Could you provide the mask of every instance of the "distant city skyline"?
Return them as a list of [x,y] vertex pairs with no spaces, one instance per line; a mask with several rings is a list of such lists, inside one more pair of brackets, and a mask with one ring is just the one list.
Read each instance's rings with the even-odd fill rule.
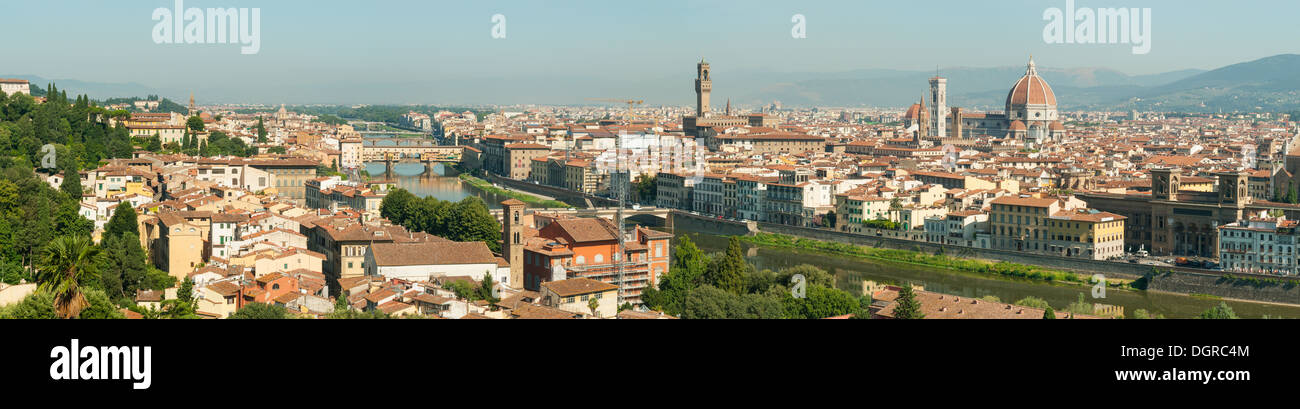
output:
[[[17,2],[6,5],[7,15],[26,16],[0,25],[0,31],[7,39],[0,75],[26,75],[104,83],[135,83],[176,99],[194,91],[202,103],[229,102],[266,103],[581,103],[579,98],[559,91],[589,84],[591,97],[655,94],[667,78],[682,83],[679,90],[646,98],[658,104],[690,105],[691,64],[705,57],[717,66],[719,97],[728,96],[726,73],[833,73],[872,69],[929,70],[962,67],[1007,67],[1023,65],[1031,53],[1042,67],[1114,69],[1133,76],[1189,69],[1207,70],[1279,54],[1300,52],[1291,41],[1300,31],[1291,20],[1295,4],[1283,1],[1252,1],[1225,7],[1210,1],[1073,1],[1075,7],[1128,7],[1152,9],[1152,42],[1149,54],[1135,55],[1126,44],[1047,44],[1043,38],[1045,9],[1067,7],[1067,1],[794,2],[786,1],[669,1],[640,3],[583,1],[425,2],[389,2],[187,0],[184,8],[261,8],[260,52],[244,56],[234,44],[156,44],[151,38],[153,9],[176,7],[174,1],[96,2]],[[791,38],[792,15],[805,15],[807,38]],[[506,39],[491,38],[495,13],[506,17]]]

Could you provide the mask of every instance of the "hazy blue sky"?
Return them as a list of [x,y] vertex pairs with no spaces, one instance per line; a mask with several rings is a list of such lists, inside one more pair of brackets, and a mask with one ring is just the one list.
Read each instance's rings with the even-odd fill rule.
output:
[[[453,81],[460,87],[442,97],[400,96],[393,102],[445,102],[459,98],[477,81],[546,79],[619,81],[650,77],[690,77],[700,56],[710,59],[719,75],[726,71],[827,72],[874,68],[928,70],[937,67],[984,67],[1021,65],[1031,52],[1042,65],[1057,67],[1108,67],[1134,75],[1192,68],[1209,69],[1277,54],[1298,52],[1300,4],[1294,1],[1079,0],[1075,7],[1151,7],[1153,43],[1149,55],[1133,55],[1128,45],[1048,45],[1042,39],[1044,9],[1065,7],[1066,1],[999,0],[691,1],[542,1],[313,1],[187,0],[184,7],[256,7],[261,9],[261,49],[257,55],[241,55],[236,44],[182,45],[153,43],[153,9],[174,7],[173,1],[44,1],[4,0],[0,74],[22,74],[100,82],[134,82],[161,89],[198,88],[226,99],[242,94],[255,101],[345,102],[348,94],[370,99],[365,90],[416,84],[420,95],[438,92],[438,85]],[[507,39],[491,39],[492,14],[507,16]],[[807,16],[807,39],[791,39],[792,14]]]

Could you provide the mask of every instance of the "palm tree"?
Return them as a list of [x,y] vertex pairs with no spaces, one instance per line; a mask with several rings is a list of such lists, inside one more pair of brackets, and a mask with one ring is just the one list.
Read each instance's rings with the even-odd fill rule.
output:
[[50,292],[54,298],[54,310],[60,316],[66,319],[77,317],[88,304],[80,289],[80,280],[94,278],[97,273],[97,268],[103,255],[98,247],[94,246],[87,236],[62,236],[50,242],[42,251],[38,264],[37,280],[39,290]]

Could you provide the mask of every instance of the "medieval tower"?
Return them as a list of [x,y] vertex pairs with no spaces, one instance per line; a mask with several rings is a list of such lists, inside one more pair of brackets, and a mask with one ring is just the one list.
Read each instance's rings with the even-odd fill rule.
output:
[[697,78],[695,81],[695,89],[697,96],[697,118],[705,118],[709,116],[710,106],[711,81],[709,64],[702,59],[697,65]]

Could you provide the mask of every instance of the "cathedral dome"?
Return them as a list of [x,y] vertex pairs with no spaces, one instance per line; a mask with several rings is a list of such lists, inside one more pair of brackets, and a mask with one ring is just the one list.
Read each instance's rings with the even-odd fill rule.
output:
[[1054,93],[1048,84],[1037,73],[1035,64],[1031,58],[1027,68],[1026,73],[1013,87],[1009,92],[1006,103],[1008,111],[1013,111],[1015,106],[1040,105],[1056,106],[1057,102]]

